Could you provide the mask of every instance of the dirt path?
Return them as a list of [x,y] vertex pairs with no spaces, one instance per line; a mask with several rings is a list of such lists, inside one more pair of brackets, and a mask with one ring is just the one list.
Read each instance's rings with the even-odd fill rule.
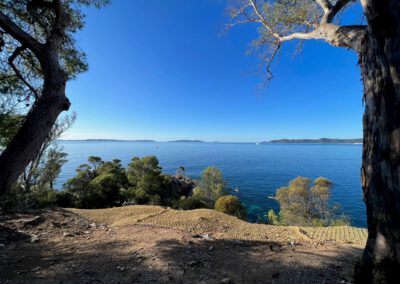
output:
[[[223,214],[214,216],[209,211],[191,212],[191,219],[174,218],[170,215],[176,212],[158,207],[134,207],[129,208],[85,211],[51,210],[36,212],[0,215],[0,283],[339,283],[350,281],[354,263],[361,254],[361,246],[356,244],[347,244],[323,240],[316,242],[312,241],[313,233],[294,228],[284,228],[280,231],[269,226],[268,230],[274,234],[260,241],[255,236],[262,237],[262,230],[256,225],[254,237],[252,231],[241,231],[250,228],[242,224],[237,234],[239,238],[233,238],[233,227],[237,219]],[[283,235],[289,232],[292,236],[299,234],[304,240],[297,239],[290,244]],[[198,226],[193,229],[189,224]],[[166,222],[172,227],[165,227]],[[221,224],[226,227],[224,232]]]

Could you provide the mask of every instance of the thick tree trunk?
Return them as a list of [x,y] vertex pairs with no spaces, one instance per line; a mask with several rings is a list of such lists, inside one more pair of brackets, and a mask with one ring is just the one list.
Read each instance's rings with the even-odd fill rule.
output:
[[58,58],[54,58],[53,64],[45,65],[48,69],[47,76],[46,75],[42,94],[28,114],[22,126],[12,141],[0,156],[0,196],[4,194],[20,176],[25,168],[38,154],[42,145],[45,141],[58,117],[61,112],[69,109],[70,103],[65,94],[65,89],[67,78],[66,73],[58,66]]
[[400,5],[397,0],[376,0],[363,2],[368,22],[368,33],[363,43],[360,58],[364,88],[365,112],[363,121],[364,129],[363,161],[362,166],[362,183],[365,203],[367,208],[368,238],[361,265],[356,276],[357,283],[399,283],[400,261]]

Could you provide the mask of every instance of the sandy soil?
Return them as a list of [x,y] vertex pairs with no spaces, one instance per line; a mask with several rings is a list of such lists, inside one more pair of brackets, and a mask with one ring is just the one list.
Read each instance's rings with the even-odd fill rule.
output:
[[354,265],[361,255],[366,235],[365,230],[347,227],[313,229],[309,228],[284,227],[250,224],[229,216],[210,210],[177,211],[154,206],[131,206],[127,207],[99,210],[71,210],[59,209],[0,215],[0,283],[346,283],[351,282]]

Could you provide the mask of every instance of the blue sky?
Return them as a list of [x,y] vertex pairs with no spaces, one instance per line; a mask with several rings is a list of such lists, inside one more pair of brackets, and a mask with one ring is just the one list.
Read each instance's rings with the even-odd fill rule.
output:
[[114,0],[112,4],[100,10],[87,9],[86,28],[77,35],[77,44],[87,55],[90,69],[68,84],[67,93],[72,102],[71,110],[76,111],[79,119],[63,138],[70,139],[104,138],[123,139],[152,139],[160,141],[180,139],[199,139],[209,141],[226,141],[249,142],[283,138],[318,138],[322,137],[353,138],[362,136],[362,87],[356,54],[344,49],[335,48],[321,42],[307,41],[301,56],[293,57],[293,42],[286,45],[274,69],[274,79],[262,93],[259,89],[261,78],[257,71],[257,54],[246,55],[251,40],[257,38],[256,25],[238,26],[226,33],[220,34],[229,19],[225,12],[226,2],[217,0],[152,0],[140,0],[130,1]]

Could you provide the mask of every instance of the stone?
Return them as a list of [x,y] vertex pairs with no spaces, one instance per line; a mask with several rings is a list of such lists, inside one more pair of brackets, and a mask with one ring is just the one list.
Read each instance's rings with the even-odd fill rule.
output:
[[203,239],[208,240],[213,240],[213,238],[208,234],[202,234],[200,235]]
[[210,252],[214,250],[214,246],[209,246],[208,248],[208,252],[209,250]]
[[39,240],[39,236],[34,234],[33,234],[29,237],[31,237],[30,242],[33,243],[37,242]]
[[197,265],[198,264],[197,261],[193,261],[195,260],[189,262],[189,266],[191,266],[192,267]]
[[31,272],[35,272],[41,269],[41,267],[39,266],[36,267],[30,270]]
[[225,279],[224,277],[221,281],[222,284],[229,284],[233,283],[231,279],[227,277]]

